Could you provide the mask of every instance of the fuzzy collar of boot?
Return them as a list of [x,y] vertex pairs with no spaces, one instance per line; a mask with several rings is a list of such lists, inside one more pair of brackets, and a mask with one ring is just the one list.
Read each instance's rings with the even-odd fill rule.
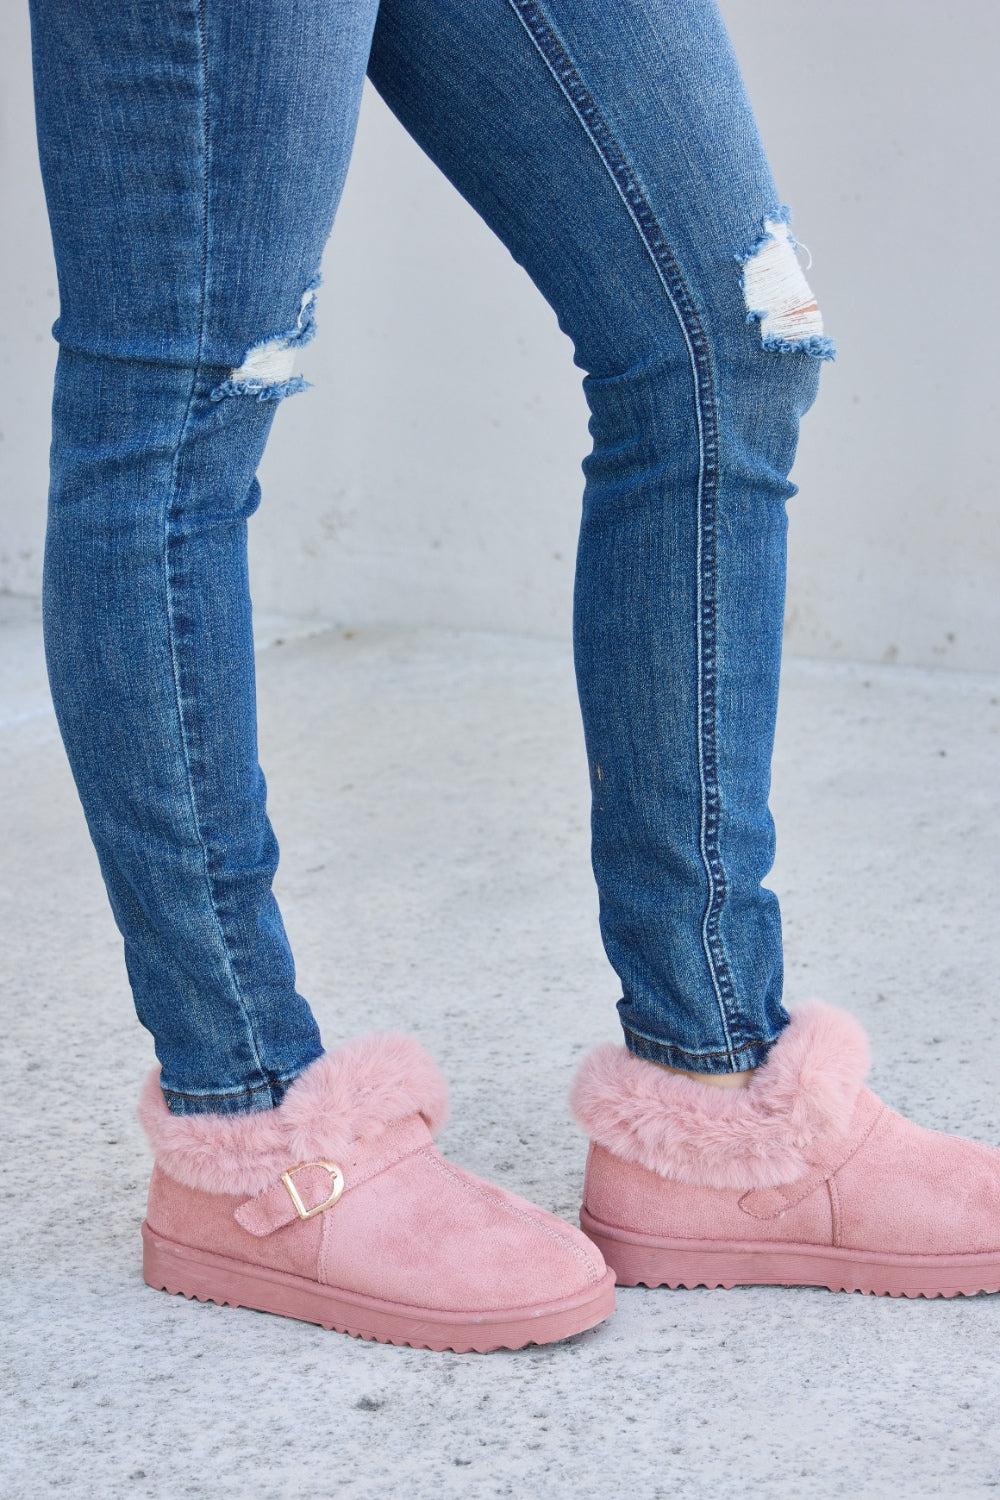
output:
[[791,1020],[746,1088],[725,1089],[677,1075],[632,1056],[625,1048],[606,1043],[590,1054],[581,1065],[570,1093],[575,1119],[594,1140],[614,1154],[666,1177],[697,1186],[746,1190],[793,1182],[808,1168],[810,1147],[822,1137],[840,1134],[848,1128],[870,1062],[866,1035],[854,1018],[815,999],[792,1010]]
[[159,1085],[160,1068],[153,1068],[142,1089],[138,1111],[159,1167],[182,1185],[213,1193],[252,1195],[264,1189],[291,1165],[308,1160],[336,1158],[356,1140],[376,1137],[389,1125],[419,1113],[433,1131],[447,1119],[447,1089],[432,1059],[414,1039],[397,1034],[365,1036],[318,1058],[290,1085],[279,1107],[240,1115],[201,1114],[177,1117],[169,1112]]

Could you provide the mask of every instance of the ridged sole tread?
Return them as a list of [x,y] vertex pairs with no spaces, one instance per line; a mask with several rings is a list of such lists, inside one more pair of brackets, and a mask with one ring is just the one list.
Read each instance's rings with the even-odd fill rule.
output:
[[930,1300],[1000,1292],[1000,1252],[969,1255],[899,1255],[823,1246],[777,1242],[720,1242],[662,1239],[602,1224],[582,1209],[580,1225],[615,1270],[617,1286],[667,1287],[671,1289],[731,1289],[738,1286],[816,1287],[836,1292]]
[[[143,1277],[152,1288],[198,1302],[270,1313],[309,1322],[360,1339],[439,1352],[480,1353],[559,1341],[590,1329],[606,1319],[614,1309],[614,1277],[611,1271],[585,1293],[534,1309],[511,1310],[510,1315],[491,1313],[450,1316],[429,1310],[408,1308],[314,1283],[288,1273],[243,1264],[164,1239],[143,1224]],[[359,1318],[331,1317],[322,1304],[342,1304],[352,1303]]]

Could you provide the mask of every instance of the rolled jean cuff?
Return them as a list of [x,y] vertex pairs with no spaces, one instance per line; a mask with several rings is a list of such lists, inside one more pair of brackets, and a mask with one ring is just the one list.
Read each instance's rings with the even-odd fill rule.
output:
[[256,1085],[248,1085],[239,1089],[216,1094],[189,1094],[160,1086],[170,1114],[176,1115],[218,1114],[225,1115],[236,1115],[268,1110],[280,1105],[288,1089],[304,1069],[299,1069],[289,1077],[279,1078],[275,1077]]
[[719,1074],[741,1072],[759,1067],[766,1061],[770,1048],[778,1038],[749,1041],[738,1048],[702,1053],[687,1052],[671,1044],[640,1035],[623,1027],[625,1043],[630,1054],[638,1058],[688,1072]]

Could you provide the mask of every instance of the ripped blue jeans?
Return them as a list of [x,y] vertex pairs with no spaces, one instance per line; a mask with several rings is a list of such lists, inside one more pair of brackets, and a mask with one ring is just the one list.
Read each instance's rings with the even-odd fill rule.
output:
[[820,361],[833,353],[798,261],[725,31],[712,0],[299,0],[253,5],[224,0],[35,0],[32,14],[39,142],[61,288],[44,595],[47,656],[58,718],[123,942],[138,1015],[155,1039],[166,1099],[176,1114],[269,1108],[322,1049],[314,1016],[300,994],[272,883],[277,857],[259,764],[245,530],[261,496],[255,476],[278,400],[296,388],[295,350],[312,332],[317,269],[347,170],[365,72],[402,123],[526,269],[573,342],[591,413],[574,606],[575,659],[593,791],[593,857],[606,951],[622,982],[620,1012],[628,1047],[639,1056],[702,1072],[757,1066],[784,1025],[779,906],[761,883],[774,856],[768,793],[782,626],[786,513],[799,419],[814,398]]

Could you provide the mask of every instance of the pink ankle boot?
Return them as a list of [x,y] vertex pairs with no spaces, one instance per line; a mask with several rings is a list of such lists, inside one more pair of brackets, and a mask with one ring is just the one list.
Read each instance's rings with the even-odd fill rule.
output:
[[429,1133],[446,1116],[445,1084],[420,1045],[402,1036],[365,1037],[315,1061],[291,1086],[278,1109],[237,1116],[171,1116],[153,1071],[144,1087],[139,1112],[155,1156],[144,1238],[144,1276],[150,1286],[191,1297],[282,1314],[378,1341],[460,1352],[556,1341],[600,1323],[614,1308],[614,1278],[590,1241],[566,1222],[444,1160]]
[[862,1084],[869,1063],[866,1037],[854,1019],[815,1000],[800,1007],[746,1089],[720,1089],[656,1067],[608,1044],[586,1058],[573,1085],[572,1104],[578,1122],[592,1136],[580,1224],[615,1270],[619,1285],[728,1286],[739,1284],[814,1285],[898,1296],[950,1296],[1000,1290],[1000,1149],[920,1128],[889,1109]]

